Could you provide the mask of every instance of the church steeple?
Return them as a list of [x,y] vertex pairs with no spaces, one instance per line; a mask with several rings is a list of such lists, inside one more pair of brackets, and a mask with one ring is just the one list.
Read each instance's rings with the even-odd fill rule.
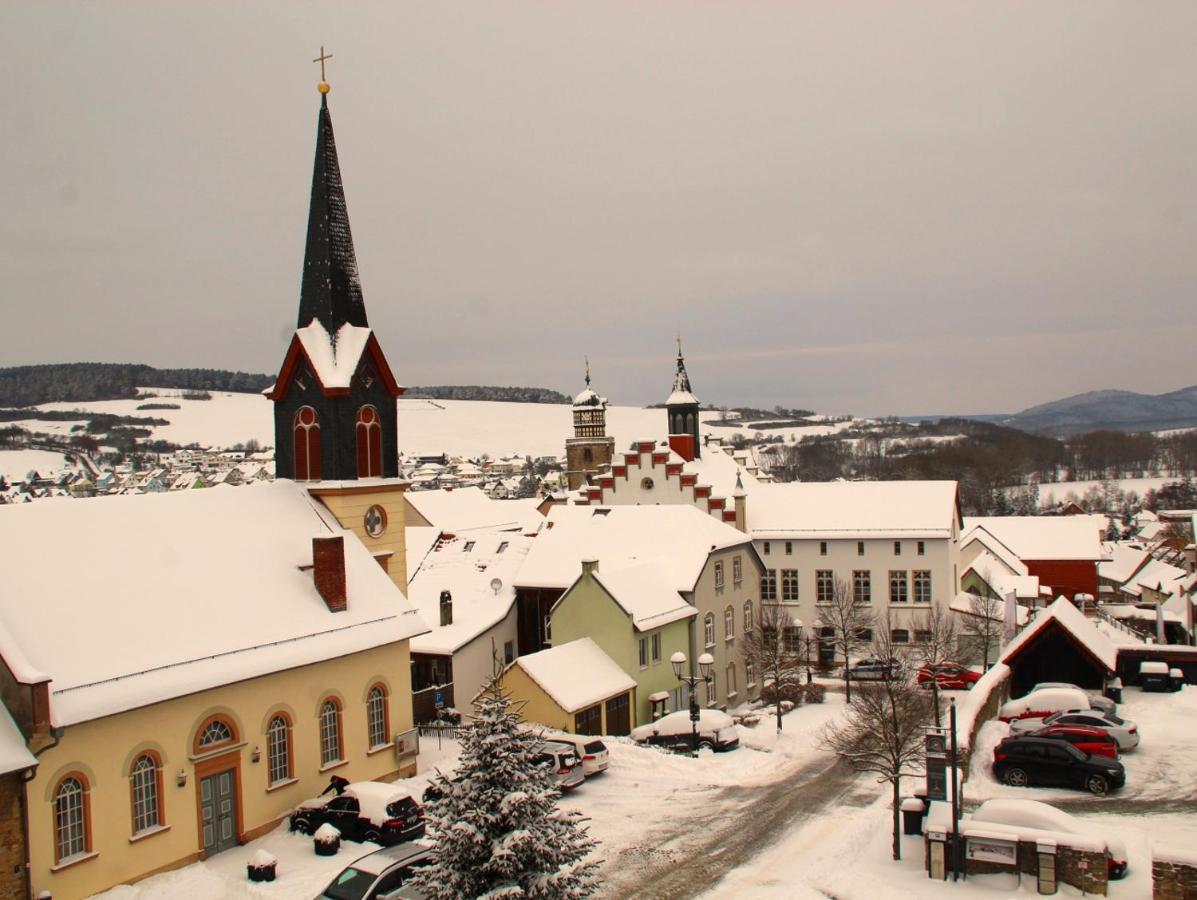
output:
[[326,91],[321,91],[321,105],[318,115],[316,148],[297,327],[305,327],[316,317],[331,336],[343,325],[368,326],[355,255]]
[[672,389],[666,403],[669,431],[669,441],[671,448],[686,460],[693,460],[701,455],[699,435],[699,401],[693,394],[682,352],[680,333],[677,338],[677,346],[676,371]]
[[322,96],[317,125],[316,148],[297,327],[275,385],[266,395],[275,402],[276,476],[304,481],[355,481],[361,479],[393,479],[399,476],[395,399],[405,391],[397,384],[366,317],[327,99],[329,86],[323,79],[318,87]]
[[614,438],[605,434],[605,416],[608,400],[592,390],[590,366],[587,357],[585,371],[585,388],[573,400],[572,409],[574,437],[566,440],[566,477],[570,490],[576,490],[585,482],[589,475],[604,471],[610,467],[614,452]]

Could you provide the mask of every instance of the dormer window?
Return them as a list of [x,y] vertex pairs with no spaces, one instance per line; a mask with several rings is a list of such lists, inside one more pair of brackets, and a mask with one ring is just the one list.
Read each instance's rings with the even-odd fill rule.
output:
[[463,548],[463,553],[471,553],[475,545],[475,541],[467,541]]

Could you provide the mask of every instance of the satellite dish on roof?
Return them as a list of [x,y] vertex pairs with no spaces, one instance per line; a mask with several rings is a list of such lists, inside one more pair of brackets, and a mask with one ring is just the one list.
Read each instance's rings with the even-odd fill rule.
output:
[[495,576],[490,582],[490,587],[493,593],[497,595],[503,586],[503,583],[501,579]]

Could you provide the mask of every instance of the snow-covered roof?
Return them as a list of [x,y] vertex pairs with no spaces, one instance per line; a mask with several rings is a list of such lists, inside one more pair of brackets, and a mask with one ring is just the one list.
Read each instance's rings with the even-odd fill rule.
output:
[[692,404],[697,405],[700,401],[689,391],[675,389],[670,394],[666,401],[666,406],[686,404]]
[[1136,542],[1108,542],[1103,545],[1108,559],[1098,564],[1098,573],[1100,577],[1121,585],[1138,571],[1151,556],[1142,543]]
[[29,751],[25,739],[5,706],[0,702],[0,774],[6,774],[37,766],[37,761]]
[[1117,649],[1107,635],[1102,632],[1067,598],[1060,597],[1047,608],[1037,611],[1029,624],[1008,643],[1001,657],[1001,662],[1008,664],[1029,642],[1053,621],[1062,627],[1102,665],[1110,672],[1116,669]]
[[664,581],[676,591],[691,591],[711,551],[751,543],[750,537],[690,505],[632,506],[601,507],[558,505],[549,509],[547,527],[538,536],[517,576],[517,582],[521,587],[566,588],[575,582],[583,559],[599,559],[603,570],[613,571],[637,563],[651,563],[657,566]]
[[[972,552],[986,553],[991,557],[983,562],[992,567],[995,560],[1011,573],[1017,575],[1027,575],[1029,571],[1018,555],[982,526],[976,526],[961,535],[960,544],[962,553],[966,555]],[[977,574],[982,574],[979,568]]]
[[949,538],[956,519],[957,482],[952,481],[868,481],[864,482],[821,482],[761,483],[748,488],[747,523],[750,533],[759,538],[798,536],[806,538],[839,538],[892,536],[910,538]]
[[1151,559],[1130,577],[1130,581],[1138,587],[1152,589],[1164,594],[1170,594],[1181,589],[1189,574],[1183,569],[1157,559]]
[[313,318],[308,325],[297,329],[296,333],[307,357],[324,388],[348,388],[371,333],[371,328],[344,324],[331,337],[318,318]]
[[[0,584],[0,655],[25,657],[25,665],[50,675],[52,721],[65,726],[215,687],[400,641],[427,630],[419,616],[353,533],[342,529],[328,511],[293,481],[281,481],[245,488],[122,496],[0,507],[0,536],[4,574]],[[311,570],[313,537],[344,536],[348,609],[332,614],[317,591]],[[69,566],[52,563],[63,547],[69,548]],[[153,641],[145,636],[152,621]]]
[[712,445],[702,447],[702,455],[691,461],[685,461],[678,457],[669,461],[684,463],[683,471],[697,475],[699,485],[707,485],[711,487],[713,496],[728,498],[733,497],[737,490],[737,474],[740,475],[742,486],[747,496],[762,483],[721,446]]
[[613,598],[632,618],[634,627],[641,631],[657,628],[678,620],[695,616],[697,612],[695,608],[681,598],[676,586],[671,583],[656,562],[642,563],[609,570],[602,570],[600,561],[600,569],[594,573],[595,577]]
[[428,526],[407,526],[405,530],[405,549],[407,568],[407,575],[409,584],[419,570],[425,559],[433,550],[442,535],[439,529]]
[[981,551],[965,569],[964,574],[971,569],[997,593],[1003,596],[1013,591],[1018,598],[1035,599],[1039,597],[1041,590],[1039,577],[1027,574],[1012,574],[1002,561],[986,549]]
[[[515,599],[515,574],[527,554],[534,538],[507,531],[476,532],[445,542],[425,557],[409,583],[408,597],[431,628],[430,632],[411,639],[412,652],[436,654],[451,654],[502,620],[510,611]],[[448,589],[452,597],[452,625],[439,626],[440,593]],[[496,592],[490,585],[496,578],[501,582]]]
[[537,510],[538,500],[494,500],[479,487],[461,488],[410,492],[404,495],[412,507],[434,527],[445,533],[454,534],[476,529],[520,531],[533,534],[543,523],[544,519]]
[[605,408],[607,404],[607,399],[600,396],[594,391],[590,387],[586,387],[583,391],[576,396],[573,401],[573,408],[578,409],[589,409],[597,407]]
[[1008,547],[1023,560],[1104,560],[1106,555],[1101,541],[1107,526],[1107,517],[1099,515],[1078,515],[1074,516],[1012,516],[966,517],[964,521],[965,537],[974,527],[981,526]]
[[566,712],[574,712],[635,688],[635,682],[588,636],[571,642],[517,658],[509,667],[519,667]]

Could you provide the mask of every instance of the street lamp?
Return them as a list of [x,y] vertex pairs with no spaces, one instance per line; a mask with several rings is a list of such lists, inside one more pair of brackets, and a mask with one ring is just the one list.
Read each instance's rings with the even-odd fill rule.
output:
[[700,717],[700,707],[697,699],[696,688],[698,683],[710,684],[712,680],[713,657],[708,653],[704,653],[698,657],[699,675],[683,674],[688,659],[683,651],[678,651],[671,655],[671,662],[675,675],[679,681],[684,682],[689,686],[689,696],[690,702],[689,709],[692,726],[692,755],[697,757],[698,743],[697,727]]

